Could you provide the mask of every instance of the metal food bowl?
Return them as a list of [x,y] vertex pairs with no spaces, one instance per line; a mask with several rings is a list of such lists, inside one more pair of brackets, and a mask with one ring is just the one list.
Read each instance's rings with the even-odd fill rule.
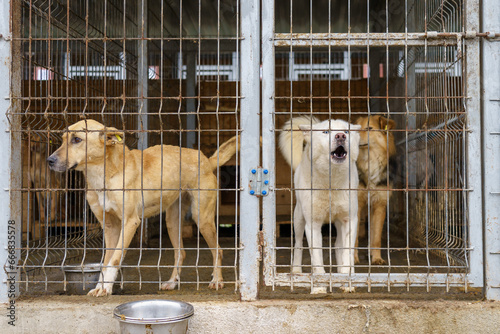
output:
[[74,294],[81,295],[88,293],[88,291],[94,288],[99,278],[101,268],[99,263],[90,263],[84,264],[67,265],[62,268],[65,274],[65,278],[67,282],[66,289],[66,293],[70,294]]
[[146,300],[131,302],[119,305],[114,310],[113,314],[114,318],[118,319],[120,323],[120,332],[123,334],[177,334],[184,334],[187,332],[189,319],[194,313],[194,309],[192,305],[184,302],[168,300]]

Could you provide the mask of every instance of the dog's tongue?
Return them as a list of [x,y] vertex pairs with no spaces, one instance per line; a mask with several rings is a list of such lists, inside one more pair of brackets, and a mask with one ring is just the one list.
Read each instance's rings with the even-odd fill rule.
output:
[[338,158],[344,158],[347,154],[347,153],[343,146],[338,146],[336,150],[331,153],[333,157]]

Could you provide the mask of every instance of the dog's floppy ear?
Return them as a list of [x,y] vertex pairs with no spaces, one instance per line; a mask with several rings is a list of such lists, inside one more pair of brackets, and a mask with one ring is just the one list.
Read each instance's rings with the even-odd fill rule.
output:
[[100,137],[101,141],[106,143],[107,146],[111,145],[122,144],[124,143],[124,135],[123,131],[121,131],[113,127],[108,127],[105,129],[107,130],[100,133]]
[[395,128],[395,121],[391,119],[388,119],[380,115],[379,120],[380,129],[386,131]]
[[301,124],[300,123],[299,128],[302,132],[303,136],[303,140],[307,143],[311,143],[312,129],[311,125],[307,124]]
[[350,130],[355,130],[353,131],[349,131],[349,137],[350,147],[349,149],[351,153],[350,156],[353,161],[357,161],[359,153],[359,147],[360,137],[359,130],[361,130],[362,126],[358,124],[350,124]]

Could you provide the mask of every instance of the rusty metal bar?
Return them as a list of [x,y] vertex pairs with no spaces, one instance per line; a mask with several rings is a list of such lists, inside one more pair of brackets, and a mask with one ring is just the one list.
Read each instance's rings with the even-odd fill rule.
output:
[[1,155],[7,160],[0,168],[0,188],[2,205],[0,207],[0,262],[1,266],[0,273],[0,302],[5,303],[15,303],[15,298],[20,295],[19,288],[20,271],[18,266],[20,259],[20,249],[22,234],[22,197],[21,193],[10,192],[10,188],[20,188],[22,184],[22,177],[18,171],[22,170],[21,147],[21,133],[12,134],[8,130],[12,127],[19,127],[21,123],[20,116],[15,115],[21,108],[21,103],[17,101],[11,101],[5,97],[21,95],[21,42],[12,41],[12,37],[18,37],[21,32],[21,23],[19,17],[21,13],[20,5],[6,0],[0,4],[0,60],[2,64],[0,68],[0,76],[5,80],[0,89],[0,109],[5,112],[2,116],[0,135],[3,144],[0,148]]

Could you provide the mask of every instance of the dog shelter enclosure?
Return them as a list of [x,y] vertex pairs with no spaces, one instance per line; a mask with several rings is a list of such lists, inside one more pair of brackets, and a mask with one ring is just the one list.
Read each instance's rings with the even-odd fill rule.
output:
[[[498,227],[489,226],[498,194],[498,177],[489,166],[499,154],[493,150],[498,133],[498,89],[498,62],[486,58],[498,50],[498,34],[481,32],[480,11],[495,2],[471,0],[301,1],[165,0],[161,1],[15,0],[1,6],[13,33],[3,40],[12,48],[11,69],[4,74],[12,80],[6,94],[5,151],[11,155],[3,202],[9,202],[8,219],[15,221],[17,266],[5,270],[17,272],[21,295],[64,293],[68,281],[62,267],[93,262],[105,267],[103,230],[85,199],[90,190],[81,171],[52,172],[45,159],[59,147],[69,126],[81,120],[94,120],[120,131],[128,148],[141,150],[160,144],[187,147],[209,157],[225,142],[237,134],[241,148],[230,161],[215,168],[218,185],[215,189],[192,189],[195,193],[216,192],[215,228],[223,255],[221,267],[225,285],[222,291],[239,292],[244,300],[258,298],[258,284],[288,290],[323,287],[335,293],[338,287],[353,286],[361,291],[422,288],[465,289],[487,286],[489,297],[498,296],[498,279],[493,264],[498,262]],[[388,144],[392,135],[397,153],[367,149],[386,161],[384,187],[364,190],[368,199],[367,216],[359,219],[366,232],[357,245],[360,261],[352,266],[350,274],[337,274],[334,223],[323,225],[323,250],[326,274],[312,274],[308,244],[304,242],[302,273],[292,271],[294,207],[296,203],[293,173],[276,146],[284,122],[299,116],[314,116],[321,120],[342,119],[354,124],[359,118],[381,116],[395,125],[364,128],[367,138],[381,135]],[[140,225],[122,263],[113,293],[156,294],[175,268],[173,238],[184,239],[185,259],[177,288],[197,290],[207,294],[213,266],[211,253],[190,212],[179,216],[176,235],[167,235],[164,212],[147,220],[142,212]],[[383,263],[373,263],[371,257],[372,195],[386,198],[385,219],[380,248]],[[133,190],[185,193],[185,188],[165,189],[160,185],[152,189]],[[499,22],[483,14],[483,24],[493,31]],[[104,184],[100,192],[133,191],[125,187],[108,190]],[[169,156],[161,156],[156,163],[169,163]],[[351,188],[330,191],[360,192]]]

